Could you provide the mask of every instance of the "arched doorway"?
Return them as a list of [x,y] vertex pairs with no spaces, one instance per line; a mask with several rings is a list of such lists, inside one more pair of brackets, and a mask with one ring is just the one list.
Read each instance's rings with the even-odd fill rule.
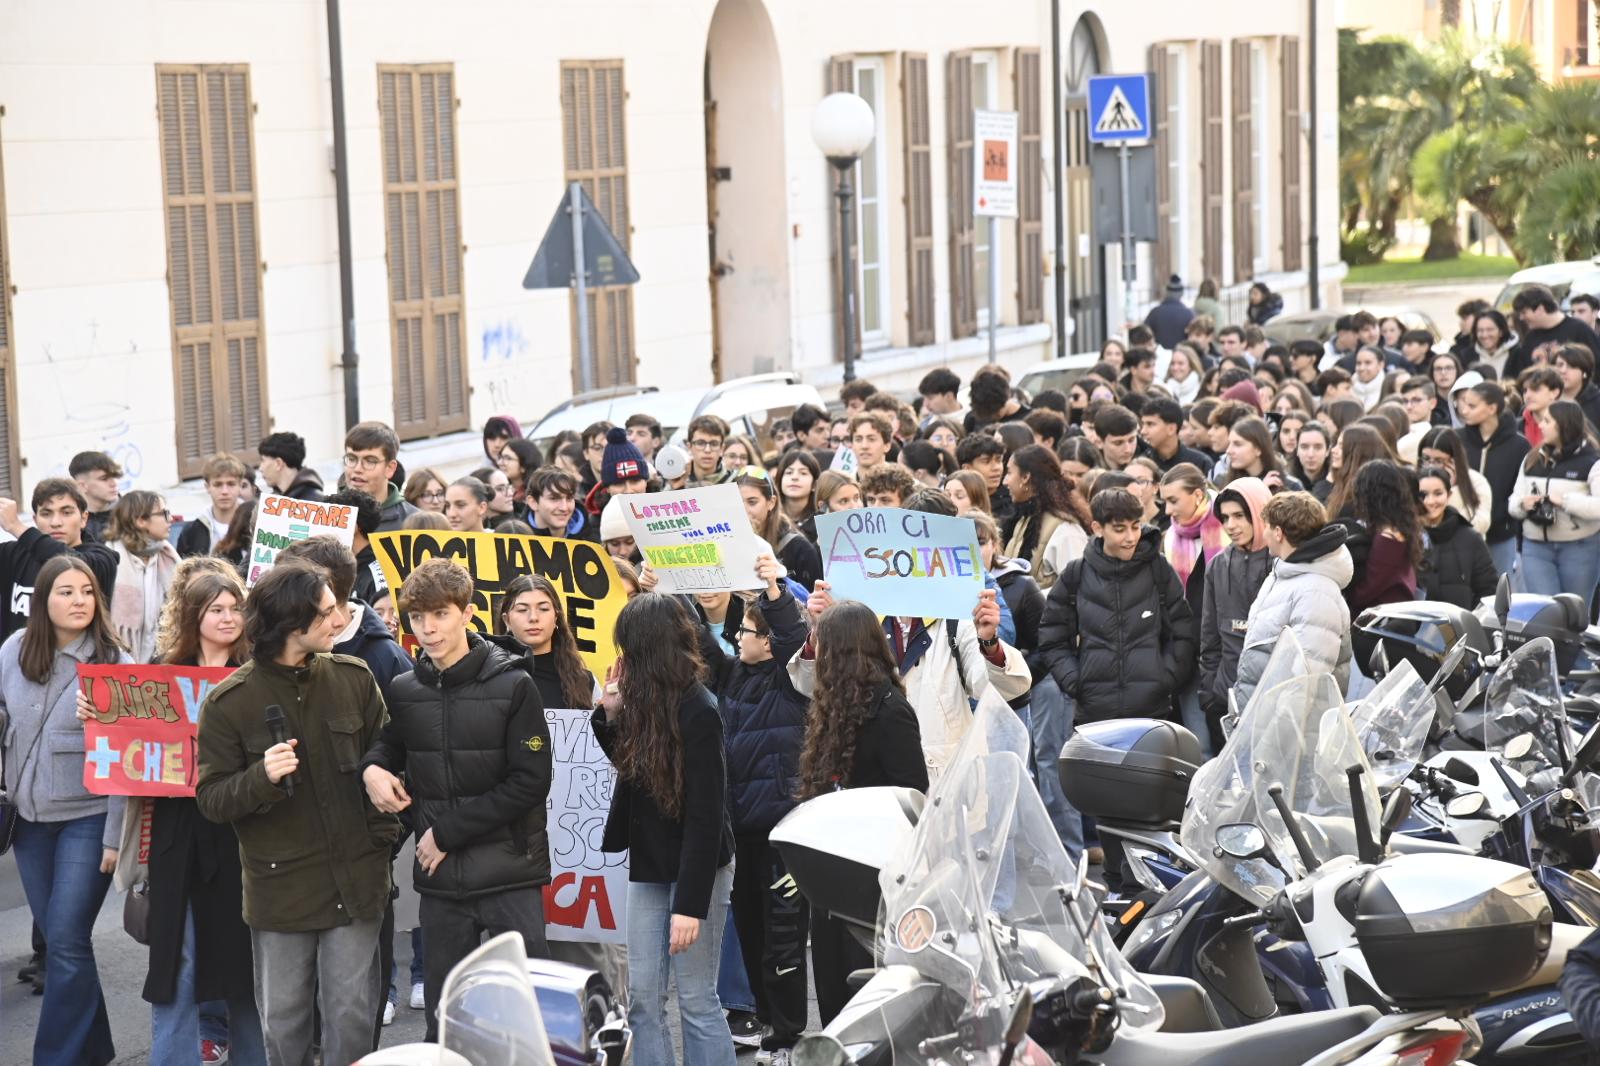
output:
[[1105,258],[1103,249],[1095,242],[1093,232],[1093,193],[1090,169],[1089,117],[1087,103],[1088,77],[1102,73],[1103,31],[1095,15],[1086,13],[1079,17],[1064,48],[1063,89],[1066,133],[1064,151],[1066,159],[1064,182],[1066,204],[1067,258],[1069,297],[1068,312],[1075,326],[1069,346],[1074,351],[1099,350],[1106,335],[1104,290]]
[[712,373],[717,381],[787,367],[790,361],[790,296],[786,203],[787,176],[783,137],[782,90],[777,42],[762,0],[719,0],[708,32],[704,77],[708,227],[713,333]]

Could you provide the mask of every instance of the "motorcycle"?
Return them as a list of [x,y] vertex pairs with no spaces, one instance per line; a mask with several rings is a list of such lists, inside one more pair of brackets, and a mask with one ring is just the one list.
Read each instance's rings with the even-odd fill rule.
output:
[[[859,1064],[1100,1064],[1104,1066],[1183,1066],[1229,1062],[1340,1063],[1451,1062],[1471,1048],[1474,1035],[1442,1006],[1383,1016],[1371,1006],[1354,1006],[1223,1031],[1205,989],[1192,980],[1141,976],[1113,947],[1087,879],[1087,863],[1071,866],[1027,771],[1028,731],[1004,705],[986,697],[950,765],[923,805],[898,789],[857,789],[825,795],[798,806],[770,835],[801,891],[818,907],[863,927],[870,914],[877,966],[840,1015],[796,1046],[793,1061],[804,1066]],[[876,824],[889,845],[873,853],[861,846],[861,825]]]

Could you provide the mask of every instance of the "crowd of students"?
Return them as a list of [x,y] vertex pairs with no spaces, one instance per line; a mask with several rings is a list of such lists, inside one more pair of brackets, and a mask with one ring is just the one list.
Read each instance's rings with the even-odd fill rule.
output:
[[[372,1048],[402,1001],[433,1016],[445,974],[486,931],[518,930],[530,951],[598,965],[626,992],[640,1066],[674,1062],[664,1011],[675,983],[687,1062],[732,1063],[736,1044],[758,1045],[781,1065],[807,1022],[808,969],[825,1022],[849,1000],[848,974],[870,960],[845,928],[806,907],[767,836],[796,802],[832,789],[887,784],[927,789],[963,738],[978,699],[1003,699],[1030,725],[1036,781],[1062,843],[1075,855],[1094,840],[1060,789],[1055,762],[1075,723],[1130,716],[1173,717],[1214,749],[1225,713],[1250,698],[1279,634],[1294,631],[1312,663],[1356,691],[1364,682],[1349,623],[1365,607],[1423,597],[1474,607],[1506,572],[1533,593],[1577,592],[1591,605],[1600,573],[1600,463],[1593,300],[1565,315],[1537,285],[1516,296],[1515,321],[1469,302],[1452,343],[1360,313],[1339,318],[1331,341],[1272,345],[1256,322],[1217,329],[1210,316],[1162,304],[1168,347],[1137,325],[1065,392],[1020,393],[1002,367],[928,373],[913,405],[860,380],[841,389],[842,414],[802,405],[759,443],[702,414],[672,444],[648,410],[537,446],[505,415],[483,427],[484,466],[461,478],[401,469],[393,430],[363,422],[346,435],[340,484],[330,493],[289,431],[261,440],[259,468],[217,454],[202,472],[211,505],[179,530],[159,493],[117,490],[122,473],[106,454],[84,453],[33,489],[31,525],[1,499],[0,719],[18,865],[37,927],[28,979],[44,997],[34,1061],[104,1064],[114,1053],[90,937],[106,892],[145,885],[153,1061],[264,1062],[349,1061]],[[133,845],[143,803],[84,792],[78,663],[147,662],[238,668],[205,703],[197,796],[150,801],[148,864]],[[388,589],[368,538],[400,528],[534,534],[602,543],[631,593],[614,635],[619,666],[603,680],[589,674],[550,581],[527,574],[505,591],[499,619],[473,621],[471,575],[440,559]],[[593,734],[619,772],[603,847],[631,852],[625,952],[546,940],[541,889],[551,879],[544,811],[553,769],[545,707],[593,708]],[[816,516],[865,505],[973,518],[987,576],[970,618],[887,618],[831,595]],[[762,552],[757,595],[662,596],[621,515],[623,495],[721,483],[736,486]],[[353,506],[354,544],[320,537],[291,546],[248,595],[241,582],[259,491]],[[407,833],[417,837],[414,882],[423,902],[408,982],[394,968],[392,860]],[[262,707],[283,707],[287,741],[264,730]],[[397,641],[401,611],[419,644],[414,658]]]

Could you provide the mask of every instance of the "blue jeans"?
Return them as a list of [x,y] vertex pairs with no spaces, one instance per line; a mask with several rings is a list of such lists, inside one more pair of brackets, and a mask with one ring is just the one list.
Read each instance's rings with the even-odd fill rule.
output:
[[[58,822],[31,822],[18,818],[14,847],[17,864],[30,909],[47,942],[45,994],[34,1039],[33,1060],[36,1066],[102,1066],[115,1056],[107,1012],[92,945],[92,929],[112,879],[99,871],[106,817],[104,813]],[[192,1048],[198,1056],[198,1039]]]
[[[186,917],[180,965],[172,1001],[152,1005],[152,1039],[150,1061],[162,1063],[197,1063],[202,1038],[228,1045],[230,1062],[242,1066],[265,1066],[266,1056],[258,1011],[252,996],[226,1001],[210,1001],[202,1005],[195,1002],[194,924],[192,910]],[[216,1016],[204,1017],[203,1010],[222,1006],[224,1024],[219,1032],[213,1028]]]
[[1194,734],[1200,745],[1203,754],[1208,758],[1212,756],[1209,726],[1199,698],[1199,679],[1197,675],[1178,694],[1181,722],[1184,727]]
[[1586,622],[1588,617],[1596,585],[1600,580],[1600,533],[1578,540],[1566,542],[1547,542],[1524,539],[1522,560],[1524,584],[1527,592],[1548,596],[1564,592],[1576,593],[1584,599]]
[[755,1014],[757,1010],[754,993],[744,964],[742,948],[731,907],[725,924],[718,971],[717,988],[718,997],[725,1010]]
[[1497,572],[1510,575],[1512,592],[1522,591],[1525,578],[1517,564],[1519,559],[1517,548],[1517,538],[1513,536],[1504,540],[1489,543],[1488,547]]
[[1032,742],[1036,782],[1050,818],[1069,857],[1076,862],[1085,846],[1081,815],[1066,799],[1060,783],[1057,766],[1060,754],[1072,732],[1075,710],[1074,702],[1061,691],[1053,677],[1047,675],[1034,684],[1031,699],[1029,724]]
[[676,985],[683,1040],[684,1060],[690,1066],[737,1066],[731,1034],[716,991],[717,971],[730,903],[734,867],[731,862],[716,873],[708,916],[701,924],[699,937],[686,951],[670,956],[669,946],[673,884],[629,883],[627,902],[627,939],[629,974],[628,1021],[633,1033],[632,1059],[634,1066],[676,1066],[676,1060],[665,1018],[669,981]]

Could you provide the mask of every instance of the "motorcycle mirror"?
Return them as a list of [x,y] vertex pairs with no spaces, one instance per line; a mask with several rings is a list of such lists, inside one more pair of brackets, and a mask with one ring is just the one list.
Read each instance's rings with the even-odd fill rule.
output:
[[1497,584],[1494,600],[1494,609],[1496,617],[1502,630],[1504,630],[1508,619],[1511,603],[1510,574],[1503,574]]
[[1003,1045],[997,1066],[1010,1066],[1017,1048],[1026,1037],[1033,1013],[1034,1002],[1031,990],[1024,986],[1013,1006],[1011,1014],[1003,1039]]
[[794,1066],[848,1066],[849,1058],[841,1042],[834,1036],[824,1033],[809,1033],[802,1036],[794,1047],[791,1060]]
[[1531,734],[1524,733],[1511,738],[1504,747],[1504,754],[1506,758],[1513,760],[1519,760],[1527,757],[1533,749],[1534,739]]
[[1243,860],[1264,857],[1268,848],[1264,832],[1256,825],[1249,823],[1234,823],[1220,826],[1216,833],[1217,852],[1221,855]]
[[1446,806],[1446,812],[1449,816],[1457,818],[1466,818],[1475,816],[1485,807],[1487,800],[1485,794],[1474,792],[1460,795],[1449,801]]
[[1445,764],[1444,771],[1446,775],[1454,780],[1471,785],[1479,785],[1479,776],[1475,768],[1459,757],[1452,756]]
[[1393,791],[1386,802],[1382,818],[1380,843],[1386,847],[1391,836],[1406,819],[1412,811],[1414,799],[1409,789],[1400,786]]

